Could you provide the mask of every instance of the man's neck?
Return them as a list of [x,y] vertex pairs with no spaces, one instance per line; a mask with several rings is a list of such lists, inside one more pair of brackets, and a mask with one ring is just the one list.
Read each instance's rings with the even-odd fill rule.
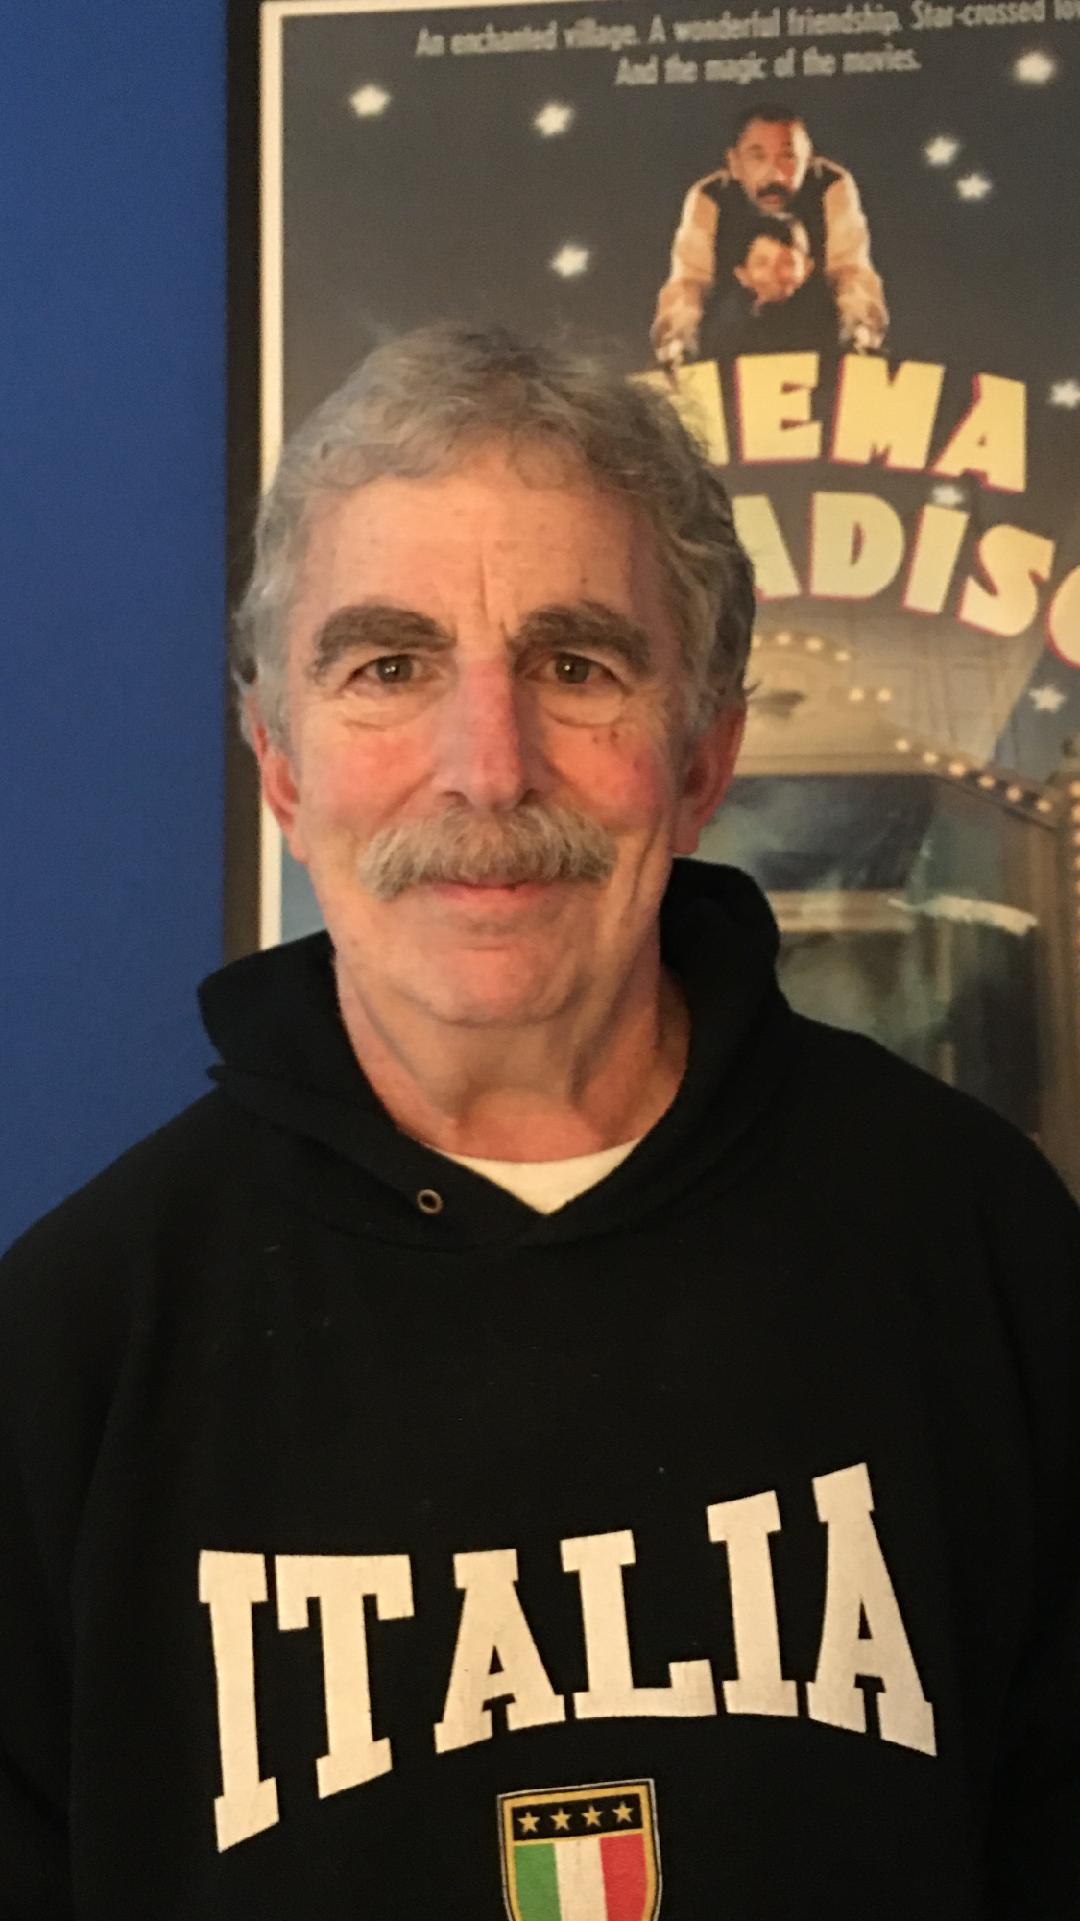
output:
[[642,1137],[660,1118],[675,1097],[685,1066],[690,1024],[679,986],[657,963],[649,976],[609,1005],[574,1008],[553,1021],[486,1029],[435,1020],[411,1005],[379,1006],[338,966],[338,996],[345,1026],[358,1061],[375,1092],[401,1131],[445,1151],[489,1159],[543,1161],[584,1155]]

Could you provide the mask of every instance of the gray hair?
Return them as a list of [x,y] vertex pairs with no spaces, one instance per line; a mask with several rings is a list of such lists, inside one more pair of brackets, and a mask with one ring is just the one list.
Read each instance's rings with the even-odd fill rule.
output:
[[528,344],[506,331],[441,323],[416,330],[375,349],[347,381],[324,401],[286,444],[256,521],[253,570],[233,628],[232,673],[239,695],[254,694],[261,719],[276,742],[287,741],[286,680],[287,632],[313,514],[333,492],[349,492],[383,476],[418,478],[455,470],[480,446],[496,442],[515,448],[551,447],[582,465],[595,485],[639,508],[653,530],[687,677],[686,719],[693,730],[702,729],[724,706],[740,702],[754,616],[753,570],[736,536],[726,489],[663,394],[626,378],[598,356],[559,344]]

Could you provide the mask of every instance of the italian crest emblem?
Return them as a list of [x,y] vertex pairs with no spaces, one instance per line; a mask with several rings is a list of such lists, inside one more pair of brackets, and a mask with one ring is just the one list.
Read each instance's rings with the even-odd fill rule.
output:
[[660,1905],[661,1883],[654,1789],[651,1780],[640,1780],[509,1793],[499,1796],[499,1829],[504,1898],[510,1921],[655,1921]]

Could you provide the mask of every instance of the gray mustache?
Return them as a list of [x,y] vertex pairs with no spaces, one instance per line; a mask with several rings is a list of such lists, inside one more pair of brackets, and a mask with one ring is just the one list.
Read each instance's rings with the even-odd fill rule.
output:
[[480,814],[468,808],[454,808],[431,818],[402,822],[377,833],[358,860],[357,875],[362,885],[379,900],[390,901],[410,887],[434,883],[499,884],[563,880],[602,881],[612,873],[616,857],[615,842],[609,832],[584,815],[564,806],[525,802],[507,814]]

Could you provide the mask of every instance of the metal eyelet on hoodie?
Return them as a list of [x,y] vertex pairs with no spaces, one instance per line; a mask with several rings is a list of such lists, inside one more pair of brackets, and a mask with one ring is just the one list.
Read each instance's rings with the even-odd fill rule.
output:
[[431,1216],[439,1215],[443,1210],[445,1204],[442,1195],[432,1188],[421,1188],[416,1195],[416,1203],[421,1212]]

